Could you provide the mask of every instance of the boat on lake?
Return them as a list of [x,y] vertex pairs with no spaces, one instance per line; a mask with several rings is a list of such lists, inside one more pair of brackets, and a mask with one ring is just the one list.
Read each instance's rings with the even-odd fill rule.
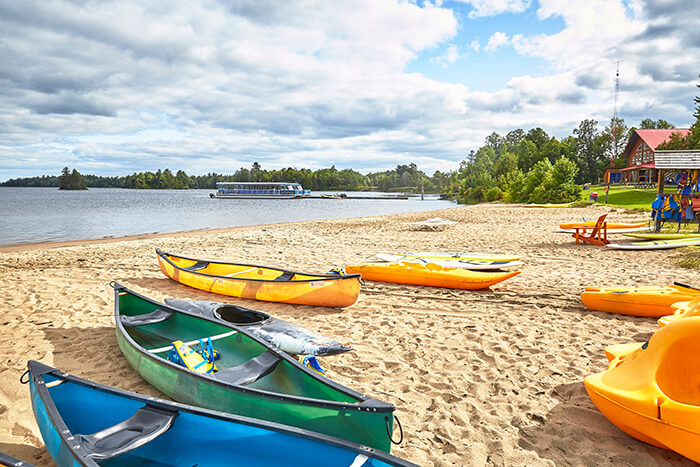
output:
[[217,191],[209,194],[211,198],[232,199],[285,199],[302,198],[311,196],[311,190],[305,190],[299,183],[289,182],[217,182]]

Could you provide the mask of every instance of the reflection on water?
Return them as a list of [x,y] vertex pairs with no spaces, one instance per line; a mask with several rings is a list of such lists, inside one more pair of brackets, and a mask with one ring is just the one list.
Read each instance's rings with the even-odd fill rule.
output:
[[152,233],[158,233],[308,220],[377,215],[448,208],[456,205],[450,202],[428,197],[422,202],[419,197],[406,200],[307,199],[279,200],[242,199],[238,200],[210,199],[209,194],[212,190],[137,190],[94,188],[87,191],[62,191],[55,188],[24,188],[0,187],[0,245],[50,241],[75,240]]

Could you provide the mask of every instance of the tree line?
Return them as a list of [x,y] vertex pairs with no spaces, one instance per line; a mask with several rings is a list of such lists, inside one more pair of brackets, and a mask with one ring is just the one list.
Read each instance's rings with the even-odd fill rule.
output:
[[74,168],[72,173],[65,167],[61,176],[46,176],[12,179],[0,184],[4,186],[27,187],[63,187],[68,179],[76,178],[82,180],[86,186],[104,188],[157,189],[215,189],[217,182],[229,181],[246,182],[274,182],[283,181],[300,183],[304,188],[316,191],[351,191],[374,190],[389,192],[419,192],[422,185],[426,193],[442,193],[448,191],[454,174],[437,171],[430,177],[418,168],[416,164],[398,165],[394,169],[364,175],[352,169],[337,170],[335,166],[318,170],[290,168],[266,170],[257,161],[249,168],[240,168],[233,174],[226,175],[213,172],[205,175],[188,175],[183,169],[174,173],[169,169],[152,171],[136,172],[130,175],[109,177],[78,173]]

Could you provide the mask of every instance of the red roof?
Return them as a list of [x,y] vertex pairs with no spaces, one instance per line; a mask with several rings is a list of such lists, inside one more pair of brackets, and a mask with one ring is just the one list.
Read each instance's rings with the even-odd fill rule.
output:
[[681,137],[690,133],[690,129],[637,129],[635,131],[644,142],[653,150],[655,150],[657,146],[669,139],[673,133],[680,133]]
[[623,168],[619,171],[626,171],[638,169],[651,169],[655,168],[655,163],[651,162],[653,163],[648,163],[640,165],[635,165],[624,168]]

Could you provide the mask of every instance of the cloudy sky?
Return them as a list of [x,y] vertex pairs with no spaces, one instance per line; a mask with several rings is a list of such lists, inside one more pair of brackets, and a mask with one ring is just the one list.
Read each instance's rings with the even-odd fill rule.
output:
[[493,130],[505,135],[510,129],[540,127],[559,138],[569,135],[582,119],[593,118],[606,125],[612,117],[616,61],[620,68],[619,114],[630,126],[645,118],[663,118],[682,128],[692,123],[693,101],[700,71],[700,2],[696,0],[472,0],[421,2],[384,0],[151,0],[0,0],[0,179],[57,173],[65,166],[100,175],[123,175],[141,170],[182,169],[191,174],[230,173],[257,160],[263,168],[336,166],[368,172],[414,161],[426,172],[454,169],[470,150],[478,148]]

